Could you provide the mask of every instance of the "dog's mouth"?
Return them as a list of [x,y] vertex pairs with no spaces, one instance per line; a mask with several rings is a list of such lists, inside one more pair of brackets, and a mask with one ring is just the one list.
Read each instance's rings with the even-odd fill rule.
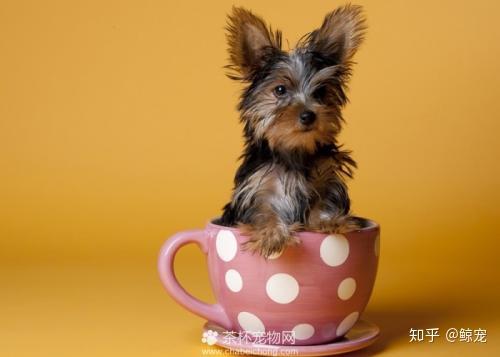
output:
[[309,133],[315,130],[315,126],[314,125],[306,126],[302,125],[299,130],[299,132],[308,133]]

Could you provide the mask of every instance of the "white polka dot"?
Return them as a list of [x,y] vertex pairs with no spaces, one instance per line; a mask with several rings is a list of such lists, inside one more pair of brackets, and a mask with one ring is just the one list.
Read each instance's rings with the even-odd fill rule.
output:
[[248,312],[240,312],[237,318],[240,325],[242,329],[246,331],[251,333],[254,332],[265,332],[265,327],[261,320],[256,316],[255,315]]
[[295,336],[295,338],[300,340],[304,340],[308,339],[314,335],[315,330],[313,326],[309,324],[299,324],[294,327],[292,331],[294,332]]
[[281,304],[286,304],[292,302],[297,296],[299,292],[299,285],[296,279],[290,275],[282,273],[278,273],[270,277],[267,282],[266,287],[266,291],[269,297],[274,301]]
[[231,231],[227,230],[222,230],[218,232],[216,240],[216,249],[219,256],[223,261],[228,262],[234,258],[237,252],[237,243],[236,239],[234,235]]
[[378,234],[375,240],[374,248],[375,256],[379,257],[380,247],[380,235]]
[[343,300],[347,300],[351,298],[353,295],[356,289],[356,281],[352,278],[350,277],[345,279],[339,284],[338,289],[338,294],[339,298]]
[[354,325],[358,319],[359,315],[359,312],[353,312],[343,319],[342,321],[337,328],[337,336],[342,336],[348,332]]
[[278,259],[283,253],[283,249],[282,251],[275,253],[272,254],[267,258],[273,260],[275,259]]
[[234,292],[238,292],[242,289],[243,283],[242,277],[241,276],[238,271],[234,270],[235,269],[231,269],[226,272],[225,276],[225,280],[226,284],[230,290]]
[[336,266],[340,265],[345,262],[349,254],[349,244],[347,240],[343,235],[338,234],[334,234],[326,237],[321,244],[320,249],[320,255],[322,259],[327,265],[332,266]]

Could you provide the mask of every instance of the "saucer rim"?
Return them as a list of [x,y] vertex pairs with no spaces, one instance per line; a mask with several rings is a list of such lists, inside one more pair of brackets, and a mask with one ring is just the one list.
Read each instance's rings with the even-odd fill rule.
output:
[[[264,350],[271,351],[278,350],[284,348],[292,348],[297,350],[297,356],[307,357],[308,356],[324,356],[340,354],[360,350],[373,344],[380,336],[380,330],[379,326],[372,322],[364,319],[359,319],[352,328],[354,328],[359,324],[366,324],[370,327],[370,331],[356,339],[350,340],[341,340],[309,345],[270,345],[260,344],[248,346],[248,350],[252,348],[257,349],[259,348]],[[231,349],[243,348],[232,344],[224,343],[218,340],[214,345],[227,349]],[[207,331],[209,326],[217,327],[219,329],[225,331],[225,329],[218,325],[207,320],[203,326],[203,331]],[[269,354],[253,354],[265,356]]]

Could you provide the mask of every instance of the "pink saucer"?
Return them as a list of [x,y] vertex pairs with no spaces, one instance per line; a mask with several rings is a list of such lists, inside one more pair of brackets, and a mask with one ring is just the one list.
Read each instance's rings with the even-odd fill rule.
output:
[[274,345],[251,343],[245,343],[236,339],[227,338],[228,332],[219,326],[210,322],[205,323],[203,328],[204,332],[215,331],[218,335],[214,344],[218,346],[248,354],[267,356],[274,355],[313,356],[323,356],[339,354],[358,350],[366,347],[370,345],[378,338],[380,331],[379,327],[372,323],[364,320],[358,320],[348,333],[339,340],[329,343],[314,345]]

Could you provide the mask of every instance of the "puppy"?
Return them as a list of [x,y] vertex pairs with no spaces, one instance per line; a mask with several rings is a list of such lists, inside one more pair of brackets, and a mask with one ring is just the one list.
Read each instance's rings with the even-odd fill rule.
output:
[[342,150],[337,140],[343,121],[341,110],[347,102],[346,85],[351,74],[352,59],[363,39],[366,24],[360,6],[346,5],[326,15],[321,27],[304,36],[292,51],[282,50],[282,35],[280,31],[273,31],[261,18],[242,8],[234,8],[228,18],[227,37],[229,48],[229,77],[245,84],[238,107],[244,128],[245,145],[241,164],[236,173],[231,201],[225,206],[219,223],[229,226],[237,226],[250,237],[244,247],[267,258],[298,242],[294,232],[301,230],[341,233],[357,228],[357,220],[350,215],[350,201],[345,179],[350,178],[356,165],[349,152]]

